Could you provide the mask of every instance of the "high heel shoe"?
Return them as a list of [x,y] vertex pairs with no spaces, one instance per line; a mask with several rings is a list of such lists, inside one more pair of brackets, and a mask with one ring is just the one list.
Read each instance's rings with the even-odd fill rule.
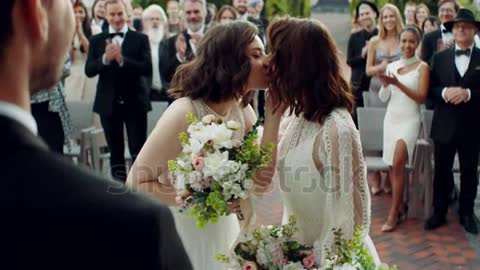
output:
[[372,195],[376,196],[380,194],[383,190],[380,188],[378,188],[373,186],[372,185],[371,190]]
[[407,220],[408,216],[408,205],[404,205],[403,210],[404,211],[399,211],[398,216],[397,214],[397,219],[392,226],[388,221],[382,226],[381,231],[384,232],[391,232],[395,230],[397,226],[398,225]]

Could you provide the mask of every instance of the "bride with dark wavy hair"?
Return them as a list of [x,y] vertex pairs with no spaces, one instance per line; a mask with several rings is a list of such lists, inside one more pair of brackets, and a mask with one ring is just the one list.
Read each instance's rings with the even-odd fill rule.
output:
[[[214,255],[218,253],[226,254],[240,232],[239,220],[234,214],[220,218],[216,224],[207,224],[202,231],[195,226],[196,220],[185,213],[179,213],[175,200],[176,193],[169,178],[167,162],[176,158],[183,148],[178,137],[180,132],[186,132],[188,126],[186,115],[191,112],[199,119],[206,115],[212,114],[227,121],[233,120],[241,124],[235,135],[240,141],[258,120],[249,102],[249,98],[255,89],[265,89],[268,85],[263,61],[265,57],[264,46],[258,36],[258,30],[253,24],[246,22],[233,22],[216,26],[208,31],[198,45],[196,57],[190,62],[179,67],[173,79],[171,93],[178,99],[170,105],[158,122],[136,160],[128,177],[127,183],[171,206],[178,231],[195,269],[200,270],[223,269],[223,264],[215,260]],[[280,112],[274,113],[267,108],[262,141],[263,146],[278,140],[278,132],[281,116]],[[269,167],[260,170],[254,180],[260,192],[269,185],[274,171],[275,158]],[[239,211],[238,202],[234,202],[231,207],[234,213]],[[248,213],[245,213],[245,220],[249,220]]]
[[357,228],[362,228],[366,246],[378,265],[380,261],[377,252],[368,234],[370,226],[370,200],[366,175],[366,169],[359,136],[351,115],[354,108],[354,97],[347,81],[342,77],[338,56],[338,49],[330,33],[321,22],[311,19],[287,18],[275,19],[267,29],[268,42],[271,52],[265,61],[268,68],[270,95],[276,108],[289,107],[288,115],[282,123],[282,137],[279,144],[276,181],[280,185],[285,207],[284,219],[290,215],[296,216],[298,228],[297,240],[306,245],[314,247],[317,263],[324,265],[324,246],[329,248],[333,245],[334,237],[332,229],[342,229],[345,237],[351,238]]

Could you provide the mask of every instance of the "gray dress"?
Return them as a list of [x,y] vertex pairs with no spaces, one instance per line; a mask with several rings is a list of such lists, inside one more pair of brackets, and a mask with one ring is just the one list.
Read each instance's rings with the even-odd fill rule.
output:
[[[379,91],[382,85],[381,80],[376,76],[372,76],[369,89],[369,107],[387,107],[387,103],[381,101],[378,96]],[[378,47],[375,50],[375,60],[374,65],[378,65],[385,60],[389,63],[398,60],[401,56],[401,52],[399,48],[394,54],[390,55],[385,54],[383,50]]]

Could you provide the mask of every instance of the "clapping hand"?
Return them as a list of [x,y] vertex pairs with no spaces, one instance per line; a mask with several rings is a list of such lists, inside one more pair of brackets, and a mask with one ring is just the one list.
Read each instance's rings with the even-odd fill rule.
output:
[[179,33],[176,40],[175,45],[176,51],[180,59],[185,60],[186,49],[187,47],[186,41],[184,35],[181,33]]
[[108,62],[110,62],[114,60],[120,65],[123,61],[123,57],[121,52],[121,48],[119,44],[110,42],[107,38],[106,43],[105,56],[105,60]]
[[397,85],[398,81],[398,80],[395,75],[391,74],[379,73],[381,74],[378,74],[379,79],[381,80],[384,87],[387,87],[389,85]]

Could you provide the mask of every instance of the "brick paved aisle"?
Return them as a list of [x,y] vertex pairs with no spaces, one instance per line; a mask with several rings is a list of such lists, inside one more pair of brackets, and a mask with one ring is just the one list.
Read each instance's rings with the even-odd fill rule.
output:
[[[416,219],[410,218],[402,224],[392,233],[383,233],[379,230],[385,221],[391,202],[391,195],[372,196],[372,222],[370,233],[382,261],[391,265],[395,264],[402,270],[480,270],[480,237],[466,234],[463,229],[458,223],[458,218],[451,208],[448,218],[448,225],[432,232],[423,231],[423,218]],[[257,202],[257,225],[264,224],[277,224],[281,222],[283,207],[278,189],[274,189]],[[330,14],[314,14],[313,16],[324,22],[335,37],[345,57],[346,45],[350,31],[349,27],[350,18],[348,14]],[[343,72],[347,79],[350,72],[342,57]],[[480,216],[480,196],[477,196],[476,209]]]

